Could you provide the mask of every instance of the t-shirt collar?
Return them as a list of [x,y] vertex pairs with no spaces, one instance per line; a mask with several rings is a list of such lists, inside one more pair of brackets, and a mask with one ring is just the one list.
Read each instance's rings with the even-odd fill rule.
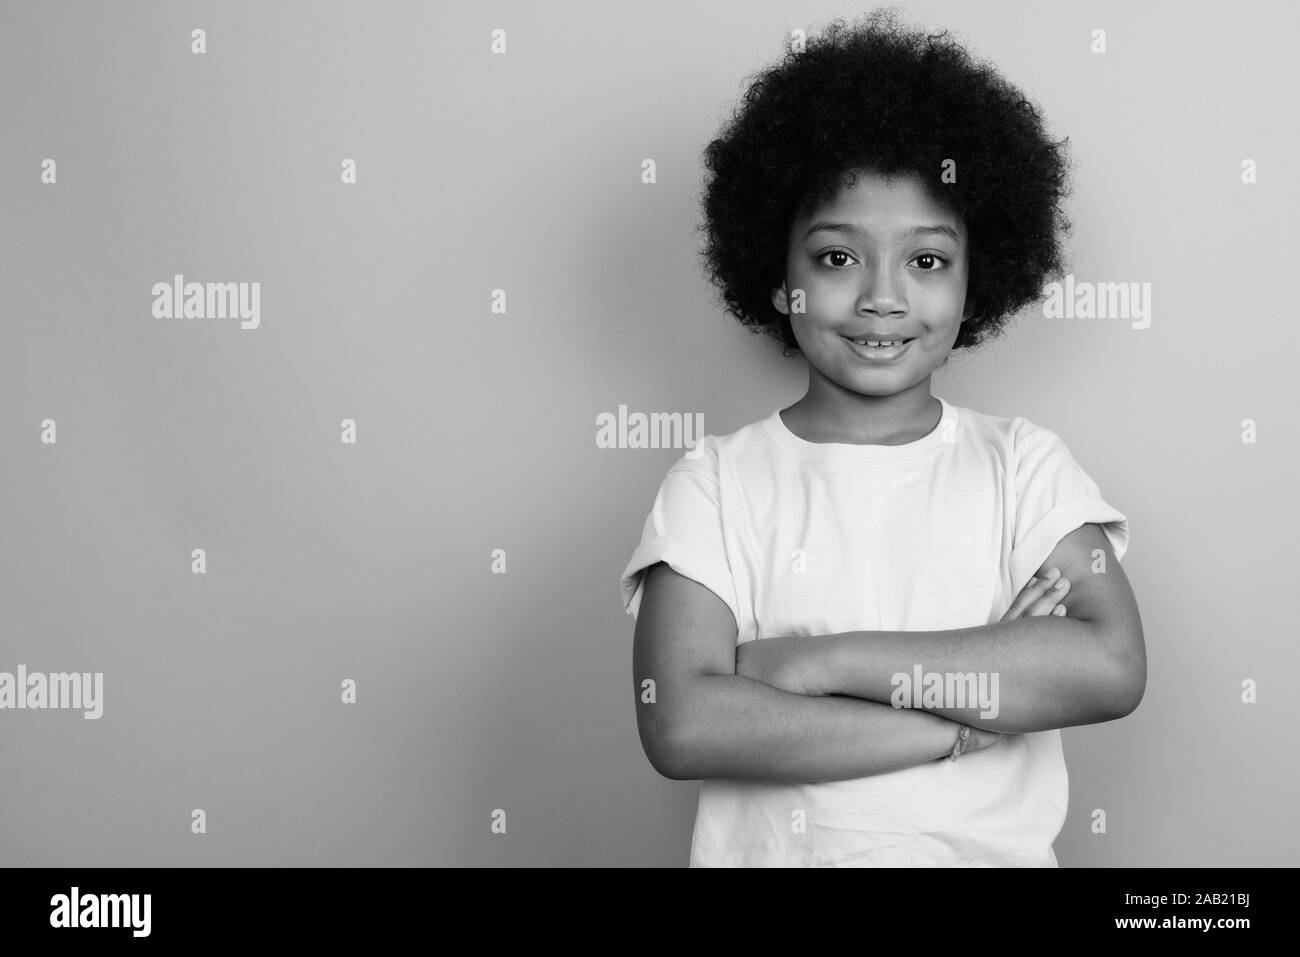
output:
[[778,445],[801,461],[818,464],[878,464],[913,460],[933,453],[955,441],[958,418],[958,410],[941,396],[936,396],[944,407],[941,418],[935,429],[920,439],[900,445],[886,445],[810,442],[794,434],[785,424],[778,408],[764,422],[767,432]]

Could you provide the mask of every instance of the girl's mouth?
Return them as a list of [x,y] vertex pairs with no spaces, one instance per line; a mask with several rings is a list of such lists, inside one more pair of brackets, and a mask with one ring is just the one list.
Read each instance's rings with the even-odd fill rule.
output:
[[873,345],[867,344],[876,340],[857,340],[842,336],[854,353],[860,357],[871,361],[882,362],[892,361],[904,353],[913,339],[890,340],[885,344]]

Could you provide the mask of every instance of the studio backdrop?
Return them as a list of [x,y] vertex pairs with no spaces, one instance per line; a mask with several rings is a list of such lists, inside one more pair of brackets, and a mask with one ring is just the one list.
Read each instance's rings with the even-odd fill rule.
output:
[[[825,2],[602,3],[7,2],[0,9],[0,666],[10,693],[0,714],[0,865],[685,865],[699,784],[660,777],[638,742],[631,621],[618,586],[664,473],[685,450],[603,441],[600,423],[675,412],[721,437],[800,397],[807,369],[725,315],[699,263],[701,152],[734,107],[748,76],[779,57],[790,35],[869,8]],[[908,21],[950,30],[1036,100],[1075,158],[1068,282],[1140,289],[1142,309],[1115,316],[1026,310],[994,343],[953,357],[933,386],[949,402],[1055,430],[1131,525],[1124,568],[1140,603],[1149,663],[1146,698],[1124,721],[1066,729],[1070,811],[1055,847],[1062,866],[1296,864],[1293,679],[1300,669],[1294,614],[1297,435],[1292,379],[1300,332],[1294,306],[1300,136],[1293,121],[1295,4],[948,2],[905,4]]]

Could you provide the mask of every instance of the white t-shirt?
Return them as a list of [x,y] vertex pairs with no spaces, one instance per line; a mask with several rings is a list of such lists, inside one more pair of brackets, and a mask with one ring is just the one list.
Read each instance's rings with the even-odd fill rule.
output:
[[[807,442],[790,431],[777,412],[723,437],[708,435],[668,470],[620,584],[625,610],[635,618],[642,597],[642,571],[660,560],[719,595],[736,617],[739,643],[766,637],[820,635],[862,630],[927,631],[979,626],[999,621],[1016,595],[1065,535],[1086,523],[1100,523],[1117,558],[1124,556],[1129,538],[1128,519],[1101,498],[1098,486],[1074,459],[1059,436],[1022,418],[995,417],[952,405],[940,397],[944,409],[937,429],[915,442],[894,446]],[[849,780],[803,784],[715,779],[701,782],[690,866],[1057,866],[1052,846],[1067,813],[1068,783],[1059,730],[1014,735],[952,761],[941,759],[898,771]],[[792,826],[801,810],[806,828]]]

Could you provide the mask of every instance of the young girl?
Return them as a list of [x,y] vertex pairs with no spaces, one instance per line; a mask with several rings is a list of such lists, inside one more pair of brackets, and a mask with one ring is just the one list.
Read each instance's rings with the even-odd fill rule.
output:
[[1058,728],[1118,719],[1136,708],[1145,688],[1145,649],[1136,604],[1119,561],[1128,547],[1128,524],[1053,432],[1019,417],[1004,419],[956,406],[931,391],[931,377],[952,352],[985,342],[1061,272],[1067,158],[1023,95],[949,39],[901,28],[887,10],[848,30],[840,21],[755,79],[738,114],[707,150],[707,263],[731,313],[808,360],[809,388],[800,400],[724,437],[707,436],[669,469],[620,584],[625,607],[636,619],[633,661],[640,737],[653,767],[672,779],[702,779],[690,859],[692,866],[1057,866],[1052,845],[1065,820],[1069,787]]

